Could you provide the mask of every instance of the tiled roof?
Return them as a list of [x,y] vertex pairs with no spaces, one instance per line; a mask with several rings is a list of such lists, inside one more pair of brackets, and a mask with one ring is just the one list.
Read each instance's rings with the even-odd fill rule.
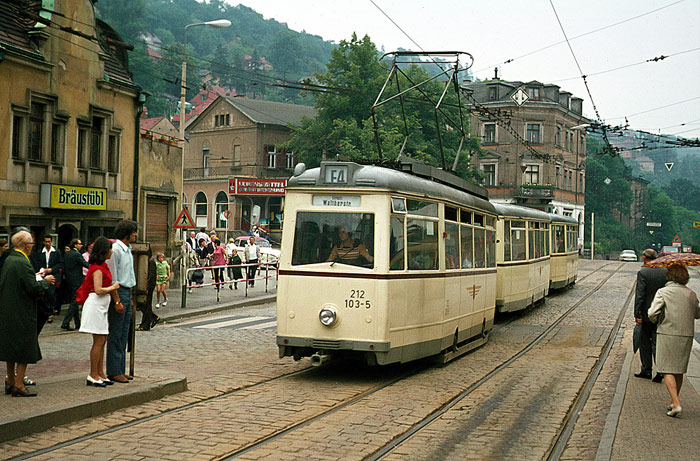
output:
[[134,48],[122,41],[121,37],[113,28],[103,21],[96,19],[96,26],[98,33],[98,40],[101,47],[106,53],[107,57],[104,65],[106,77],[111,81],[133,88],[138,88],[134,82],[131,74],[128,69],[128,59],[127,50]]
[[151,118],[143,119],[140,120],[140,129],[143,131],[148,131],[152,130],[154,126],[158,124],[161,120],[165,118],[164,116],[158,116],[160,117],[155,117]]
[[36,48],[30,39],[29,32],[35,28],[36,21],[26,14],[38,15],[42,3],[41,0],[5,0],[0,2],[0,45],[26,55],[39,59],[44,60],[43,56]]
[[222,96],[236,108],[253,121],[257,123],[264,124],[287,126],[291,124],[300,125],[303,116],[314,118],[317,112],[314,107],[308,106],[274,102],[238,97]]

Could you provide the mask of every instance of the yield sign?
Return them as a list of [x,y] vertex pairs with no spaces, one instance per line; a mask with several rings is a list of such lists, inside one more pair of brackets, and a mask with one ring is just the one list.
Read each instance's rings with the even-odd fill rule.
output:
[[522,87],[520,87],[511,95],[511,99],[519,106],[522,106],[529,98],[528,94],[524,91]]
[[674,163],[672,162],[669,162],[665,163],[666,170],[670,172],[674,165]]
[[678,234],[676,234],[676,235],[672,241],[672,243],[676,243],[680,244],[681,243],[681,239],[680,239]]
[[196,227],[191,216],[190,215],[186,207],[183,207],[174,224],[173,227],[177,229],[183,229],[194,228]]

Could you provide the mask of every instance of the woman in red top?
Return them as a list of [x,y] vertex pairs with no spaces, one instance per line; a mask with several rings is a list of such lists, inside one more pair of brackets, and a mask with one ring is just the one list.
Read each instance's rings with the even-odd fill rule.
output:
[[[219,239],[215,239],[214,244],[213,259],[212,264],[214,267],[219,266],[225,266],[227,263],[227,258],[225,248],[221,246],[221,243]],[[214,275],[214,281],[216,284],[216,288],[218,291],[224,282],[223,274],[225,269],[222,267],[213,269]]]
[[99,237],[95,240],[92,252],[90,256],[88,272],[83,283],[76,293],[77,302],[84,301],[80,331],[93,334],[93,343],[90,353],[91,370],[87,378],[87,386],[104,387],[114,383],[108,379],[104,372],[104,351],[108,333],[108,311],[110,300],[114,300],[117,312],[124,309],[119,300],[117,290],[119,286],[118,282],[112,283],[111,273],[105,261],[112,256],[111,242],[106,237]]

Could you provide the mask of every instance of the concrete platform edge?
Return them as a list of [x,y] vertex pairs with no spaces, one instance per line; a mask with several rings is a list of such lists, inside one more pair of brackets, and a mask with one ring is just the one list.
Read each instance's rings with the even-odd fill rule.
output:
[[[74,404],[61,405],[45,411],[21,415],[0,422],[0,443],[35,433],[44,431],[53,427],[112,412],[121,409],[155,400],[187,390],[187,378],[183,375],[174,375],[170,373],[171,377],[162,378],[153,383],[146,384],[127,394],[119,394],[103,398],[97,396],[93,399]],[[84,374],[80,373],[76,379],[84,379]]]
[[[217,305],[209,305],[204,308],[184,308],[167,315],[161,316],[161,320],[167,321],[177,319],[193,317],[208,313],[212,313],[219,312],[236,308],[247,307],[276,301],[277,294],[269,294],[267,295],[248,299],[244,301],[230,302],[219,306]],[[155,309],[154,313],[159,313]],[[198,310],[189,310],[191,309],[200,309]]]

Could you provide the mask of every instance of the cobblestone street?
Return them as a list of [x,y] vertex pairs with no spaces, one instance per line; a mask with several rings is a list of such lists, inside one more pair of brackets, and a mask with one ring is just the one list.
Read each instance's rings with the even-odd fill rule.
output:
[[[4,458],[36,453],[36,459],[146,459],[216,459],[232,455],[245,459],[370,459],[385,446],[433,415],[434,419],[386,454],[385,459],[546,459],[622,310],[626,308],[620,333],[615,333],[612,349],[577,420],[560,459],[595,459],[628,349],[634,322],[627,302],[639,265],[604,261],[581,261],[578,284],[572,289],[551,295],[545,303],[520,315],[501,316],[487,344],[441,368],[422,362],[374,369],[340,361],[315,369],[305,360],[278,359],[275,343],[275,303],[270,303],[172,321],[149,332],[137,335],[136,380],[140,370],[165,369],[187,375],[188,391],[3,443],[0,448]],[[74,333],[42,337],[43,366],[67,366],[73,371],[85,371],[90,338]],[[585,299],[535,345],[499,372],[489,375],[546,331],[560,316],[581,300]],[[686,420],[697,420],[699,416],[683,413]],[[690,286],[697,289],[698,279],[693,278]],[[33,376],[42,377],[39,364]],[[600,290],[583,299],[599,286]],[[88,393],[102,390],[87,388]]]

